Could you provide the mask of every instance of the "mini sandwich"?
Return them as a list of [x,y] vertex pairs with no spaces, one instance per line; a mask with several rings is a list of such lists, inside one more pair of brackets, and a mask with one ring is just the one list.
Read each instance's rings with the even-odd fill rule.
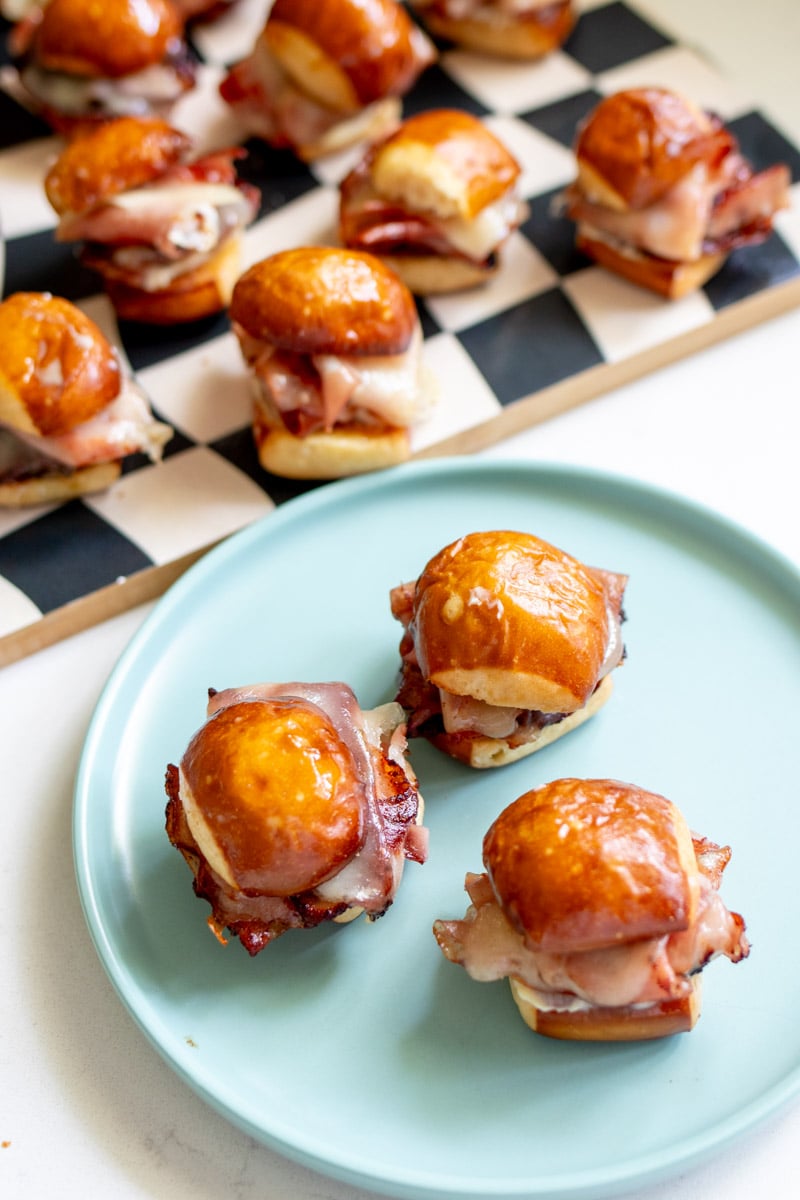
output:
[[576,22],[572,0],[411,0],[411,6],[432,34],[479,53],[514,59],[532,60],[540,58],[558,48],[566,39]]
[[169,0],[48,0],[13,29],[10,46],[19,74],[21,98],[58,132],[71,138],[100,122],[124,115],[167,115],[178,98],[195,85],[195,67],[183,37],[183,17]]
[[241,270],[241,234],[259,210],[258,190],[237,180],[235,160],[245,152],[225,149],[192,161],[190,139],[161,119],[127,117],[103,124],[90,133],[69,143],[45,177],[45,191],[60,219],[56,232],[57,241],[82,243],[81,258],[84,264],[100,274],[120,318],[165,324],[196,320],[226,308]]
[[338,248],[306,247],[280,252],[252,266],[236,284],[229,314],[245,360],[253,373],[255,389],[254,435],[261,465],[274,474],[294,478],[335,478],[393,465],[410,457],[410,428],[427,413],[435,390],[421,361],[422,333],[413,297],[399,278],[376,257]]
[[592,717],[611,696],[611,672],[623,661],[622,603],[627,576],[587,566],[563,551],[530,534],[508,531],[470,533],[444,548],[430,560],[416,581],[396,587],[391,594],[392,615],[405,626],[400,645],[402,664],[397,700],[409,714],[408,736],[423,736],[446,753],[476,768],[502,766],[543,748]]
[[774,213],[788,206],[790,178],[788,167],[780,163],[756,174],[739,151],[737,140],[716,116],[702,111],[684,97],[663,89],[647,88],[616,93],[603,100],[580,126],[575,143],[578,176],[563,197],[564,211],[577,225],[576,246],[600,264],[639,285],[669,298],[678,298],[700,287],[722,267],[731,249],[764,241],[771,233]]
[[423,295],[453,291],[483,283],[498,270],[500,248],[527,213],[518,193],[519,163],[481,121],[465,111],[431,110],[406,120],[397,131],[369,150],[361,163],[345,177],[340,186],[340,238],[345,245],[377,254],[401,276],[413,292]]
[[117,353],[98,328],[83,312],[65,300],[46,293],[13,293],[0,306],[0,505],[17,507],[56,502],[107,488],[120,475],[122,458],[142,451],[156,462],[172,433],[171,427],[156,420],[142,391],[123,371]]
[[700,971],[720,954],[737,963],[750,953],[743,919],[726,908],[717,889],[732,852],[690,832],[678,808],[664,797],[616,780],[566,778],[525,793],[504,810],[488,830],[483,842],[484,873],[468,873],[465,884],[471,903],[463,920],[436,920],[433,932],[445,956],[482,983],[507,978],[520,1013],[529,1028],[552,1038],[589,1041],[626,1041],[651,1039],[692,1030],[700,1014]]
[[401,115],[401,98],[436,57],[432,43],[395,0],[276,0],[252,53],[233,67],[219,87],[223,98],[234,110],[247,131],[277,148],[291,148],[303,161],[310,161],[355,144],[382,136],[397,124]]
[[166,833],[192,870],[195,894],[212,905],[208,925],[223,944],[226,930],[253,956],[288,929],[311,928],[327,921],[347,921],[363,913],[373,920],[385,914],[396,896],[406,859],[425,862],[428,833],[421,824],[422,806],[413,771],[406,760],[403,712],[393,703],[362,712],[351,689],[343,683],[261,685],[210,693],[206,722],[192,738],[179,764],[167,767]]

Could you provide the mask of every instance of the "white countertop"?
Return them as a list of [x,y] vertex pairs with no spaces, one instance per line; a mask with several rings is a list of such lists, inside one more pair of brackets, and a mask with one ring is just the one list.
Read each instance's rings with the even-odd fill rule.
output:
[[[151,609],[146,605],[0,671],[0,709],[3,713],[3,835],[0,841],[4,942],[0,971],[0,1194],[10,1199],[102,1196],[122,1200],[149,1197],[194,1200],[355,1200],[364,1194],[291,1163],[241,1133],[194,1095],[152,1049],[119,1002],[93,949],[80,909],[70,852],[72,789],[81,747],[95,702],[120,652]],[[796,386],[800,311],[794,311],[495,447],[485,455],[576,463],[644,479],[682,493],[731,517],[799,564],[798,471],[800,416]],[[654,16],[709,52],[753,93],[774,121],[800,141],[800,96],[795,73],[800,40],[800,8],[795,0],[763,0],[758,9],[724,0],[647,0]],[[795,1103],[700,1168],[637,1194],[640,1200],[750,1200],[755,1195],[778,1200],[797,1194],[800,1104]]]

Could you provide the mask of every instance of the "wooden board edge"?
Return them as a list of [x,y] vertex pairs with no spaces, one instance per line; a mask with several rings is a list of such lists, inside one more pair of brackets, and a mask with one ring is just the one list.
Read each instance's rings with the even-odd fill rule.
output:
[[152,566],[69,603],[0,638],[0,667],[8,665],[113,617],[160,596],[191,566],[212,548],[215,542],[188,553],[169,563]]
[[740,333],[753,328],[800,305],[800,274],[766,292],[757,294],[718,312],[709,322],[622,360],[604,363],[518,400],[486,421],[422,448],[411,455],[414,460],[467,454],[486,448],[544,422],[588,401],[600,398],[611,391]]

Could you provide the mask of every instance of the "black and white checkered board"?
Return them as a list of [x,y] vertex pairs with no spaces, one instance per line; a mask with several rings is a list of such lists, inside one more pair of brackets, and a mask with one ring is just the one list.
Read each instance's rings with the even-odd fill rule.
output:
[[[630,377],[800,301],[800,223],[796,210],[779,215],[776,234],[764,246],[739,251],[702,291],[677,303],[664,302],[611,276],[573,251],[571,225],[550,216],[550,200],[574,175],[570,148],[576,124],[605,93],[648,83],[680,89],[727,120],[755,167],[786,161],[800,190],[800,152],[702,58],[649,23],[631,3],[584,0],[578,27],[562,51],[536,65],[495,62],[443,47],[442,56],[406,100],[406,114],[432,107],[459,106],[483,117],[519,159],[531,215],[506,247],[500,274],[484,289],[421,303],[427,361],[441,382],[441,399],[432,416],[416,433],[415,452],[455,451],[497,439],[558,409],[552,398],[564,393],[563,407],[599,394],[623,377],[614,370],[623,366]],[[177,431],[160,466],[132,459],[118,484],[106,494],[46,510],[0,513],[0,663],[121,608],[120,590],[160,571],[251,522],[310,485],[282,481],[261,471],[251,442],[249,385],[225,317],[167,331],[117,324],[93,277],[76,263],[73,249],[53,243],[54,217],[42,192],[43,173],[60,145],[41,123],[0,94],[0,209],[6,240],[5,292],[47,289],[78,302],[118,341],[159,415]],[[337,182],[358,156],[350,152],[309,168],[253,140],[242,174],[263,189],[260,217],[246,235],[246,265],[290,245],[336,242]],[[215,91],[225,65],[246,54],[265,17],[267,0],[240,0],[233,11],[217,23],[196,29],[191,40],[201,62],[199,87],[174,113],[174,122],[192,133],[200,150],[239,141],[235,122]],[[143,593],[130,586],[131,604]],[[97,600],[111,594],[110,608]]]

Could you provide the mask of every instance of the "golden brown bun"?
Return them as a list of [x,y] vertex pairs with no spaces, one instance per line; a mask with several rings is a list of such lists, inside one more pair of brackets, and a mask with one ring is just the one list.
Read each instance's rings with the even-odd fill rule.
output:
[[65,472],[55,472],[29,478],[0,483],[0,507],[19,508],[60,503],[82,495],[93,494],[105,490],[114,483],[121,473],[121,465],[118,461],[98,464]]
[[441,217],[459,217],[469,220],[509,191],[520,174],[520,166],[506,148],[481,121],[467,112],[451,109],[438,109],[424,112],[408,119],[372,152],[370,172],[373,186],[385,198],[397,201],[410,211],[432,212]]
[[391,355],[407,350],[419,320],[413,298],[401,280],[377,258],[366,253],[330,247],[303,247],[277,253],[253,265],[236,283],[229,311],[230,319],[252,336],[285,350],[303,354]]
[[509,745],[507,740],[475,734],[439,732],[425,735],[434,746],[456,759],[475,769],[486,769],[504,766],[537,752],[574,730],[594,716],[610,698],[613,690],[612,676],[607,674],[584,706],[561,720],[545,726],[529,741],[513,746]]
[[[180,766],[190,795],[184,794],[184,805],[193,832],[213,869],[239,891],[286,897],[315,887],[333,874],[359,850],[362,841],[360,791],[349,752],[327,716],[314,706],[292,698],[237,703],[218,712],[193,736]],[[298,814],[298,796],[302,796],[302,814]]]
[[697,260],[681,262],[656,257],[636,248],[619,248],[600,236],[594,235],[579,225],[576,234],[576,247],[596,262],[631,282],[670,299],[678,299],[700,288],[721,269],[728,257],[724,252],[703,255]]
[[107,274],[108,260],[85,253],[82,257],[87,266],[105,273],[105,290],[120,319],[157,325],[170,325],[196,321],[222,311],[229,304],[241,264],[241,236],[233,235],[226,239],[208,261],[192,270],[175,277],[168,288],[158,291],[149,291],[129,284],[122,278]]
[[399,276],[414,295],[423,296],[452,293],[469,289],[484,284],[497,273],[499,266],[498,260],[494,258],[479,264],[463,257],[426,254],[381,254],[382,261]]
[[658,200],[699,162],[706,158],[720,131],[702,111],[681,95],[661,88],[641,88],[616,93],[607,97],[592,111],[579,128],[574,147],[581,189],[586,196],[619,211],[644,208]]
[[671,999],[647,1006],[594,1007],[574,1012],[540,1009],[535,1005],[533,993],[522,983],[513,977],[509,980],[512,996],[525,1023],[534,1031],[548,1037],[564,1040],[597,1041],[634,1041],[654,1039],[691,1031],[699,1018],[701,1007],[701,975],[694,975],[691,980],[692,990],[685,998]]
[[161,176],[171,166],[181,161],[189,151],[191,142],[188,136],[159,118],[122,117],[97,126],[92,132],[71,142],[56,160],[47,173],[44,186],[50,204],[59,215],[69,212],[79,213],[92,208],[111,196],[145,185]]
[[254,428],[258,457],[263,469],[281,477],[299,479],[336,479],[393,466],[407,460],[410,454],[410,438],[406,429],[373,426],[337,424],[331,431],[321,431],[297,437],[281,426],[267,426],[259,421]]
[[699,889],[699,873],[691,834],[679,809],[665,797],[616,780],[566,778],[524,793],[498,816],[483,839],[483,859],[493,890],[506,916],[533,949],[555,954],[584,952],[685,931],[696,917]]
[[132,74],[163,60],[171,43],[181,38],[182,20],[170,0],[80,0],[47,0],[36,37],[35,52],[38,63],[46,69],[79,76],[117,78]]
[[494,13],[491,21],[469,18],[449,18],[425,6],[419,15],[430,33],[482,54],[514,59],[535,60],[555,50],[565,41],[575,24],[575,16],[570,0],[536,11],[514,14]]
[[[432,558],[417,581],[414,608],[416,652],[423,677],[451,693],[470,696],[490,704],[548,712],[572,712],[586,704],[599,681],[609,639],[608,595],[601,579],[569,554],[530,534],[508,531],[489,531],[470,534],[449,545]],[[489,593],[495,599],[493,604],[471,604],[471,598]]]
[[264,31],[270,50],[298,85],[322,103],[338,111],[349,112],[388,95],[401,96],[410,88],[422,69],[435,59],[435,52],[427,38],[395,0],[287,0],[275,0]]
[[67,300],[44,293],[15,293],[0,304],[0,344],[3,350],[0,366],[0,423],[24,433],[45,436],[60,436],[100,412],[120,392],[121,376],[119,361],[115,351],[95,323]]

